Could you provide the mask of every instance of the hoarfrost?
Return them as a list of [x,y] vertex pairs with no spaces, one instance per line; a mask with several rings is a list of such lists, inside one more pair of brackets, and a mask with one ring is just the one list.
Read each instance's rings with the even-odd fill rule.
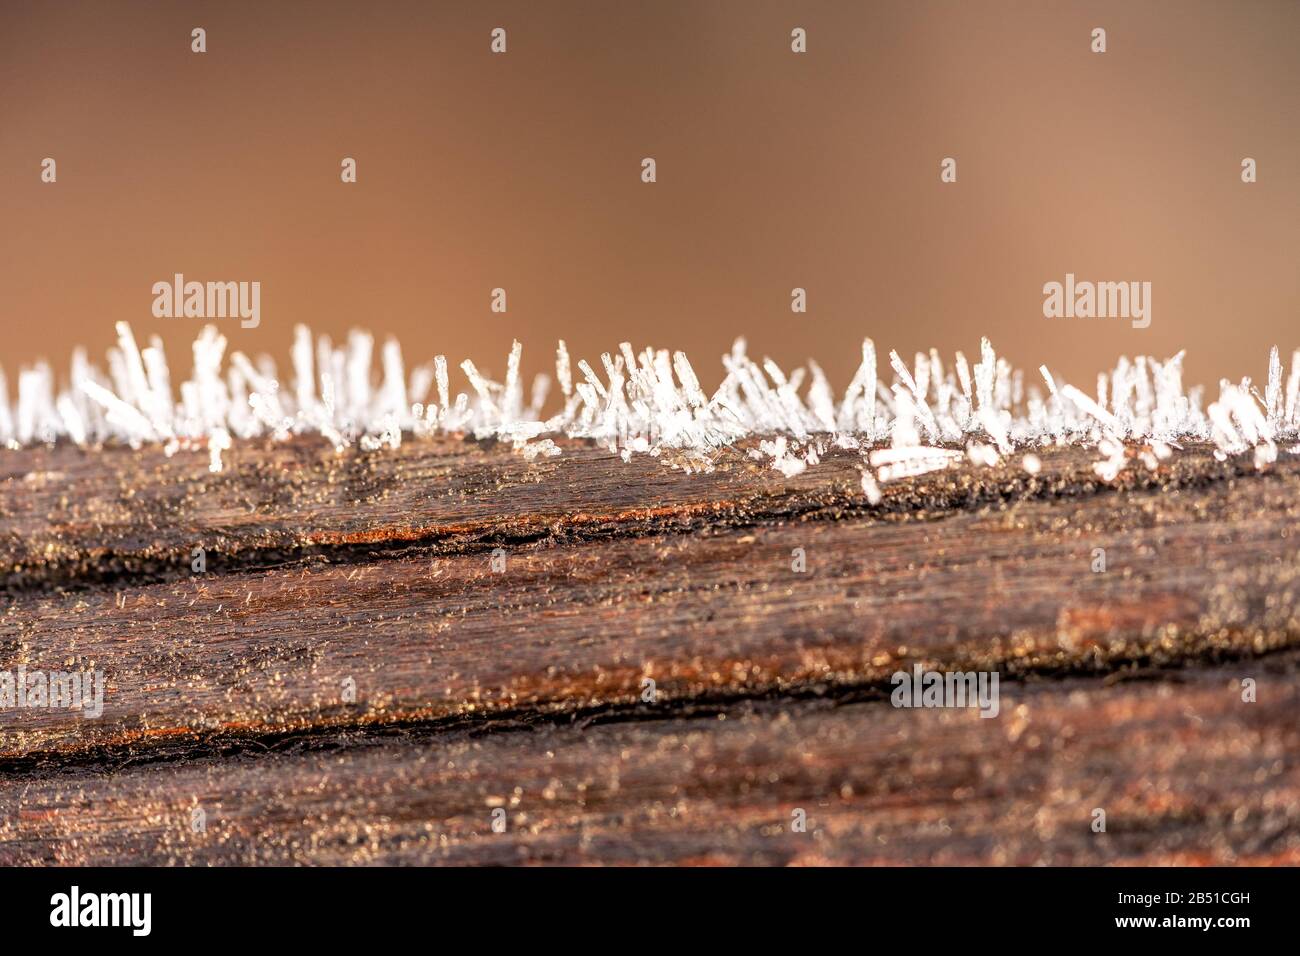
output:
[[106,373],[76,350],[65,388],[57,388],[54,373],[43,363],[19,370],[15,404],[0,369],[0,443],[12,448],[64,439],[80,446],[114,442],[208,449],[213,470],[239,439],[319,433],[341,450],[355,444],[368,450],[398,447],[404,435],[461,434],[504,440],[526,458],[562,454],[557,438],[590,439],[624,458],[647,453],[689,470],[708,470],[723,450],[741,443],[749,454],[790,478],[818,464],[828,448],[857,449],[865,456],[861,490],[873,504],[880,499],[879,483],[947,468],[962,459],[990,467],[1021,448],[1024,470],[1036,474],[1041,463],[1029,449],[1070,444],[1098,448],[1097,476],[1113,482],[1131,457],[1154,470],[1180,442],[1212,442],[1219,458],[1249,453],[1259,469],[1276,461],[1279,441],[1294,455],[1300,447],[1300,349],[1292,353],[1286,375],[1277,348],[1270,352],[1263,395],[1248,380],[1219,382],[1218,398],[1203,409],[1201,388],[1184,389],[1181,352],[1165,362],[1148,357],[1124,358],[1097,379],[1095,398],[1040,367],[1046,396],[983,341],[973,369],[961,351],[946,365],[935,350],[917,353],[911,368],[896,351],[889,351],[890,382],[878,377],[876,344],[863,340],[861,362],[838,403],[826,375],[814,361],[789,373],[771,360],[753,361],[740,338],[722,359],[722,383],[709,395],[686,354],[646,348],[637,353],[629,342],[601,356],[598,369],[558,344],[554,369],[562,404],[547,418],[542,414],[551,378],[538,375],[525,402],[521,343],[513,343],[500,384],[467,359],[460,363],[470,390],[453,395],[447,359],[442,354],[406,375],[402,352],[396,341],[385,341],[374,369],[374,337],[354,330],[342,348],[298,325],[294,330],[289,387],[281,387],[271,360],[226,353],[226,339],[210,325],[194,341],[192,375],[173,391],[171,372],[157,337],[141,350],[128,324],[117,323],[117,345],[107,354]]

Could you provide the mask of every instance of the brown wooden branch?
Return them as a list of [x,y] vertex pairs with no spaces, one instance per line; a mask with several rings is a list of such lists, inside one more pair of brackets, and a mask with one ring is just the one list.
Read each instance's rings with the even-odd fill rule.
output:
[[[819,466],[787,480],[735,448],[704,474],[568,441],[561,457],[529,462],[502,445],[451,440],[409,441],[396,451],[338,454],[317,440],[237,447],[217,476],[198,452],[58,447],[7,453],[0,461],[0,567],[7,603],[0,624],[0,669],[102,668],[108,682],[102,718],[49,708],[0,711],[0,862],[666,861],[677,862],[1035,862],[1296,860],[1295,673],[1299,469],[1285,459],[1266,471],[1187,448],[1152,472],[1135,461],[1112,486],[1096,479],[1087,450],[1049,450],[1034,477],[1013,462],[992,468],[964,466],[889,485],[874,507],[859,490],[859,456],[833,450]],[[1004,679],[999,717],[891,707],[890,675],[914,666],[998,671]],[[787,830],[792,806],[814,821],[803,843]],[[499,800],[511,817],[507,835],[492,832],[487,816]],[[1088,827],[1098,805],[1112,822],[1104,835]],[[1240,679],[1258,681],[1258,703],[1243,702]],[[201,835],[188,826],[195,805],[210,823]],[[190,568],[201,546],[207,570]]]

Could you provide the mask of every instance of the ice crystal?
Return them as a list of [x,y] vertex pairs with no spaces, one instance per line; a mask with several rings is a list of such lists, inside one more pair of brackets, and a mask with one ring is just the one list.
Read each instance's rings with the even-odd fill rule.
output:
[[1249,381],[1220,381],[1217,399],[1204,408],[1201,388],[1184,389],[1181,352],[1168,360],[1121,358],[1112,370],[1097,377],[1095,395],[1057,379],[1045,365],[1038,368],[1044,391],[998,356],[985,338],[973,368],[961,351],[947,367],[936,350],[917,354],[910,367],[896,350],[888,352],[891,381],[879,377],[875,344],[864,340],[860,365],[837,403],[828,379],[815,361],[788,374],[771,359],[751,360],[742,338],[722,358],[723,381],[709,395],[685,353],[621,345],[595,363],[573,358],[560,340],[554,364],[560,402],[544,415],[551,379],[539,374],[525,395],[521,343],[514,342],[500,383],[467,359],[459,364],[469,390],[455,392],[445,355],[407,372],[399,343],[389,340],[380,348],[376,371],[373,337],[355,330],[341,346],[296,327],[288,387],[282,386],[272,360],[226,352],[226,339],[211,325],[194,340],[192,374],[173,391],[172,374],[157,336],[141,350],[129,326],[121,322],[104,371],[77,349],[62,388],[45,362],[19,371],[15,406],[0,368],[0,443],[12,448],[64,439],[82,447],[114,442],[206,449],[213,472],[223,468],[223,454],[244,438],[319,434],[340,450],[355,445],[369,452],[398,447],[405,437],[455,433],[505,441],[526,459],[563,454],[557,436],[591,440],[626,459],[646,453],[690,470],[710,468],[720,450],[745,442],[747,453],[790,478],[815,465],[831,446],[862,454],[862,491],[873,504],[881,499],[880,484],[951,467],[964,459],[976,467],[996,467],[1018,450],[1025,473],[1037,474],[1042,465],[1034,449],[1076,444],[1097,449],[1096,475],[1112,482],[1133,458],[1152,470],[1182,441],[1212,442],[1220,458],[1249,453],[1259,469],[1276,461],[1281,440],[1292,455],[1300,449],[1300,349],[1292,354],[1287,378],[1277,348],[1271,351],[1263,394]]

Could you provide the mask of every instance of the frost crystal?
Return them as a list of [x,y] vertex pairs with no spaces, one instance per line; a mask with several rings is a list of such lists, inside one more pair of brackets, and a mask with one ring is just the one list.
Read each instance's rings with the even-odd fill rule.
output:
[[1101,456],[1093,468],[1101,479],[1113,482],[1131,459],[1154,471],[1181,441],[1212,442],[1219,458],[1249,453],[1258,469],[1276,462],[1281,441],[1287,454],[1300,454],[1300,349],[1292,354],[1286,376],[1278,349],[1271,350],[1263,394],[1249,380],[1219,383],[1218,398],[1203,408],[1202,389],[1182,386],[1182,352],[1164,362],[1149,357],[1121,358],[1111,371],[1097,376],[1095,397],[1039,368],[1044,391],[998,356],[985,338],[973,369],[961,351],[947,367],[936,350],[917,354],[910,367],[896,351],[888,352],[891,381],[879,379],[876,346],[864,339],[861,363],[838,403],[823,370],[814,362],[788,373],[770,359],[751,360],[742,338],[722,357],[723,381],[710,395],[685,353],[621,345],[593,363],[572,359],[562,340],[554,364],[561,402],[548,418],[543,412],[553,379],[539,374],[526,392],[521,374],[522,346],[514,342],[500,384],[468,359],[459,364],[469,390],[454,393],[445,355],[407,372],[398,342],[385,341],[374,369],[374,338],[355,330],[341,347],[296,327],[288,388],[281,385],[272,360],[226,352],[226,339],[211,325],[193,343],[193,371],[176,389],[158,337],[141,350],[129,326],[121,322],[104,371],[77,350],[62,388],[45,362],[19,371],[15,405],[0,368],[0,444],[11,448],[63,439],[82,446],[112,442],[206,449],[214,472],[241,439],[317,433],[341,450],[354,444],[369,452],[399,446],[405,436],[453,433],[503,440],[528,459],[563,453],[555,437],[589,439],[625,458],[646,453],[691,470],[711,468],[719,451],[744,441],[747,453],[790,478],[817,464],[829,447],[856,450],[863,456],[862,490],[872,504],[881,500],[880,483],[948,468],[965,458],[980,468],[997,465],[1019,448],[1024,470],[1035,475],[1042,465],[1033,449],[1065,445],[1095,447]]

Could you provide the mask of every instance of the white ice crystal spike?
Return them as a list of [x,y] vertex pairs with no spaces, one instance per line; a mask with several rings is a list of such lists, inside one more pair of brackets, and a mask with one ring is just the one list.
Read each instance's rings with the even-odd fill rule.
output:
[[507,360],[507,373],[503,393],[503,414],[508,419],[517,419],[523,411],[523,393],[520,378],[520,367],[522,351],[522,344],[514,339],[511,351]]
[[389,337],[385,341],[381,354],[383,377],[378,400],[377,415],[386,417],[403,415],[407,412],[409,403],[406,386],[404,365],[399,343],[394,339]]
[[623,367],[623,360],[621,356],[618,359],[617,364],[609,352],[603,352],[601,356],[602,367],[605,373],[606,380],[611,384],[606,392],[613,393],[612,383],[615,376],[620,375]]
[[557,379],[563,395],[567,400],[573,393],[569,354],[565,343],[562,339],[558,342],[556,364]]
[[869,337],[863,341],[862,354],[863,352],[861,387],[862,398],[860,412],[854,418],[857,429],[865,431],[871,440],[878,438],[876,411],[879,386],[877,371],[877,358],[874,342]]
[[540,419],[551,387],[551,380],[549,376],[539,372],[534,378],[530,394],[530,402],[526,415],[527,419]]
[[969,403],[972,398],[972,381],[968,363],[964,355],[960,350],[955,353],[955,360],[959,382],[964,396]]
[[999,357],[996,362],[995,371],[994,403],[999,410],[1010,409],[1013,399],[1013,390],[1012,385],[1013,371],[1009,363],[1003,358]]
[[706,404],[706,398],[701,388],[697,377],[689,361],[683,352],[678,351],[673,354],[673,367],[678,380],[681,384],[686,400],[690,407],[698,411]]
[[1059,394],[1054,380],[1046,365],[1040,365],[1039,370],[1049,390],[1050,396],[1055,397]]
[[16,419],[16,436],[18,443],[29,444],[35,439],[37,431],[40,384],[40,373],[33,369],[24,369],[19,372],[18,406]]
[[1135,358],[1135,388],[1136,400],[1135,413],[1140,418],[1144,418],[1149,414],[1152,404],[1152,390],[1148,375],[1148,363],[1145,356],[1140,355]]
[[447,361],[444,355],[438,354],[435,358],[435,376],[438,398],[438,405],[445,415],[450,403],[449,380]]
[[587,384],[591,386],[602,401],[608,399],[608,392],[586,360],[582,358],[578,364],[579,369],[583,374],[586,380]]
[[923,400],[927,399],[930,383],[930,372],[928,355],[918,351],[914,357],[914,370],[913,374],[916,384],[916,393]]
[[1081,411],[1092,416],[1105,427],[1111,436],[1116,438],[1124,436],[1125,430],[1124,426],[1115,416],[1101,408],[1095,401],[1074,386],[1066,384],[1061,390],[1060,394],[1074,403]]
[[122,367],[125,373],[125,382],[126,392],[121,396],[124,402],[141,409],[147,403],[148,389],[142,358],[129,324],[120,320],[116,325],[119,352],[122,358]]
[[[434,371],[432,366],[426,363],[413,369],[410,375],[407,390],[407,400],[412,406],[425,403],[434,382]],[[412,415],[418,419],[420,415]]]
[[981,410],[991,409],[993,404],[993,394],[995,371],[995,358],[990,342],[984,337],[981,341],[981,360],[974,368],[976,407]]
[[[117,427],[116,437],[134,446],[139,445],[156,438],[148,419],[135,408],[122,400],[102,385],[92,380],[82,381],[82,388],[90,398],[98,402],[104,407],[108,423]],[[22,385],[20,380],[20,409],[22,405]]]
[[478,369],[471,359],[465,359],[459,366],[469,380],[469,384],[478,395],[478,401],[488,416],[494,419],[498,419],[499,413],[496,403],[491,395],[491,386],[489,381],[478,373]]
[[890,363],[896,374],[901,378],[904,385],[915,395],[918,391],[917,385],[911,374],[906,367],[896,350],[891,350],[890,355]]
[[1275,426],[1281,423],[1281,409],[1282,385],[1281,378],[1282,370],[1278,348],[1274,346],[1270,353],[1268,380],[1265,403],[1269,422]]
[[278,382],[262,375],[242,352],[236,350],[231,357],[232,364],[251,389],[249,405],[263,422],[272,429],[279,429],[286,417],[280,404],[278,396]]
[[929,351],[930,377],[935,386],[936,399],[943,401],[942,389],[948,386],[946,379],[942,360],[938,350],[932,347]]
[[307,327],[301,323],[294,328],[294,339],[291,351],[291,357],[294,374],[294,385],[297,408],[299,412],[304,412],[315,406],[315,382],[313,366],[311,335]]
[[769,358],[765,357],[763,361],[763,368],[774,385],[779,389],[783,387],[787,384],[787,379],[785,375],[778,365]]
[[815,361],[809,360],[813,380],[808,395],[809,405],[820,431],[831,432],[836,431],[836,415],[831,388],[823,370]]
[[357,419],[364,416],[370,405],[371,379],[371,364],[373,349],[373,335],[357,330],[349,332],[345,364],[346,376],[347,400],[350,414]]
[[81,414],[74,403],[69,393],[63,392],[57,400],[57,408],[63,424],[64,431],[73,442],[80,446],[86,444],[86,427]]
[[339,395],[338,376],[334,361],[335,353],[330,336],[322,335],[316,341],[315,350],[316,368],[321,398],[323,403],[326,388],[324,380],[328,377],[333,381],[332,390],[333,400],[337,403]]

